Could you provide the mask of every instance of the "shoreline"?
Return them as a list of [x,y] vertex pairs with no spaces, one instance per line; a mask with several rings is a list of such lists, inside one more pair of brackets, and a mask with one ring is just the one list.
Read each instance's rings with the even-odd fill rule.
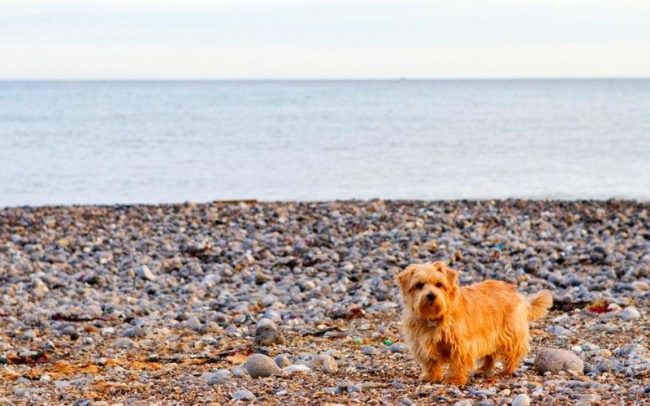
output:
[[[500,200],[417,201],[374,200],[317,202],[219,202],[158,205],[60,206],[0,208],[0,399],[0,403],[69,404],[88,401],[95,405],[168,403],[224,405],[248,389],[260,404],[479,403],[509,404],[519,395],[541,404],[567,404],[579,402],[636,404],[650,396],[650,354],[647,341],[650,329],[650,203],[626,200],[594,201]],[[464,285],[490,278],[516,283],[522,295],[550,288],[556,303],[549,315],[531,326],[531,351],[513,377],[473,377],[464,389],[419,381],[419,368],[405,349],[400,347],[398,290],[392,277],[410,262],[449,260]],[[571,350],[585,362],[583,374],[541,374],[532,367],[536,355],[543,346]],[[264,353],[291,364],[294,368],[268,378],[252,378],[242,364],[250,353]],[[285,338],[260,344],[256,325],[264,318],[273,321],[271,333]],[[331,357],[336,366],[323,367],[324,353]]]
[[557,204],[566,203],[595,204],[607,204],[616,203],[650,205],[650,199],[609,197],[600,199],[590,198],[565,199],[561,198],[487,198],[429,199],[408,199],[378,198],[364,199],[360,198],[344,199],[308,200],[291,199],[287,200],[268,200],[252,198],[232,199],[201,201],[185,201],[154,203],[96,203],[52,204],[32,205],[28,204],[20,205],[0,206],[0,210],[22,209],[71,208],[87,208],[91,207],[104,208],[116,208],[140,206],[145,207],[167,207],[193,205],[215,205],[258,204],[280,205],[285,204],[328,204],[332,203],[361,204],[379,201],[384,202],[426,204],[461,203],[546,203]]

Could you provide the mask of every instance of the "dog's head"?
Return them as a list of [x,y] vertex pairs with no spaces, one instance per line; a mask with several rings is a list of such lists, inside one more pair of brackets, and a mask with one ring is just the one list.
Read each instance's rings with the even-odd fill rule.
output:
[[458,296],[457,272],[450,268],[444,263],[440,261],[434,263],[416,264],[410,265],[394,278],[400,287],[405,307],[409,308],[412,313],[425,320],[434,320],[443,317],[453,305]]

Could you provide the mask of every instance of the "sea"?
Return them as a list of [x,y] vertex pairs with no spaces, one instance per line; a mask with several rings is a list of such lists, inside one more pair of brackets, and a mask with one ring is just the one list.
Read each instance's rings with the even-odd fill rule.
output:
[[217,200],[254,199],[269,201],[359,199],[567,199],[623,199],[650,200],[650,79],[567,80],[327,80],[181,81],[0,81],[0,207],[53,205],[205,202]]

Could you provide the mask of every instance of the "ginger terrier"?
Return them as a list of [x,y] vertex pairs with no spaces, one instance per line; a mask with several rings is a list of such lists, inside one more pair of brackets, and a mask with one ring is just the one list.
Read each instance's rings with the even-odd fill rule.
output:
[[526,299],[516,291],[516,285],[494,280],[487,280],[470,286],[460,287],[457,281],[457,272],[442,262],[410,265],[395,278],[402,292],[404,307],[402,319],[402,331],[414,357],[423,370],[422,379],[429,381],[443,381],[445,366],[449,365],[445,382],[457,385],[465,384],[478,359],[484,359],[479,371],[488,374],[498,359],[504,362],[503,375],[510,375],[515,371],[521,360],[529,351],[529,322],[543,317],[552,304],[552,295],[548,290],[543,290]]

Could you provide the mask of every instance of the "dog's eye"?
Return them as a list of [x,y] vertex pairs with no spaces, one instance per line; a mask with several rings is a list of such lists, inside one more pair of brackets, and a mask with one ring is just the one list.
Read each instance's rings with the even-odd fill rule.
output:
[[424,286],[425,285],[421,282],[420,282],[416,284],[415,287],[417,289],[422,289]]
[[443,288],[444,286],[444,284],[440,282],[439,282],[434,285],[438,288]]

